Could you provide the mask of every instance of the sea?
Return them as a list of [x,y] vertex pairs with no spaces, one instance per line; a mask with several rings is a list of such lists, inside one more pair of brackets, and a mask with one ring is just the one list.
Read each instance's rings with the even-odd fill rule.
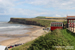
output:
[[[11,23],[13,24],[6,22],[0,22],[0,36],[3,35],[15,35],[24,34],[28,32],[29,32],[31,31],[26,29],[28,28],[32,28],[34,27],[22,24],[17,24]],[[6,40],[7,39],[11,39],[9,38],[0,37],[0,41]]]
[[[27,32],[30,30],[23,30],[26,28],[33,28],[31,26],[20,24],[11,24],[7,22],[0,22],[0,34],[22,34],[24,34],[20,32],[22,32],[26,33]],[[12,32],[13,33],[11,33],[11,32]]]

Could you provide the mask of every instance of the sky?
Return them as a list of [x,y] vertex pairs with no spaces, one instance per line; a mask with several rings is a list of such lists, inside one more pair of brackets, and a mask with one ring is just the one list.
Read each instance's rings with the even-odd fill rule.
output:
[[67,15],[70,16],[75,16],[75,0],[0,0],[0,21],[9,21],[11,17],[15,17],[24,18],[33,18],[38,16],[42,16],[53,17],[66,17]]

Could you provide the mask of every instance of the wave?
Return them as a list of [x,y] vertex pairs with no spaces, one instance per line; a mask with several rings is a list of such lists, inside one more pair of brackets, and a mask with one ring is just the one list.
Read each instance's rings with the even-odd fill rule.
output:
[[0,29],[6,29],[9,28],[7,29],[12,28],[21,28],[21,26],[8,26],[6,27],[0,27]]

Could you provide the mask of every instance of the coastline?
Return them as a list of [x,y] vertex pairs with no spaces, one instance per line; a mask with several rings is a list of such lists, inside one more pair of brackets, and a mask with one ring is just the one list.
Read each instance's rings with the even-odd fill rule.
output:
[[[33,25],[29,25],[33,27],[34,28],[26,28],[31,31],[21,35],[15,35],[14,37],[16,37],[12,39],[8,39],[0,42],[1,45],[8,46],[12,45],[17,44],[25,43],[35,39],[40,36],[44,34],[44,30],[43,29],[44,27],[37,26]],[[27,34],[29,36],[24,36]],[[18,37],[21,36],[23,37]],[[5,37],[5,36],[4,35],[4,37]],[[7,35],[7,37],[8,37],[8,36]],[[13,36],[12,36],[12,37],[13,37]]]

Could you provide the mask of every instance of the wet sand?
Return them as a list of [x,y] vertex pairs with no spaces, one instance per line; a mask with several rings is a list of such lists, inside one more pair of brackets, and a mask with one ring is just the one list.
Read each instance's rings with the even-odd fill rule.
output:
[[3,36],[5,35],[1,36],[0,37],[5,37],[10,38],[12,39],[8,39],[0,42],[1,45],[8,46],[16,44],[25,43],[35,39],[40,36],[46,33],[44,32],[43,27],[37,26],[36,26],[31,26],[34,28],[26,28],[31,31],[24,34],[14,35],[7,35]]

